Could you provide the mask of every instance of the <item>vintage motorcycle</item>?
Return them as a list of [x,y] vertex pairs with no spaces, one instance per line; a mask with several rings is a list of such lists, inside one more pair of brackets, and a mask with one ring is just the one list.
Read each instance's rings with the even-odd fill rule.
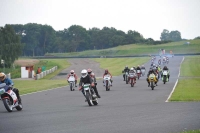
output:
[[111,86],[111,83],[110,78],[111,80],[110,74],[109,76],[108,74],[104,76],[104,81],[103,81],[105,88],[106,86],[106,91],[109,91]]
[[68,80],[68,81],[70,85],[70,90],[73,91],[75,90],[75,77],[72,75],[71,75]]
[[141,69],[142,76],[146,75],[145,74],[145,69]]
[[[4,83],[0,84],[0,92],[1,100],[2,100],[5,107],[8,112],[12,112],[15,107],[17,109],[15,110],[21,111],[22,109],[22,104],[19,104],[18,101],[17,97],[15,93],[12,89],[13,88],[9,86]],[[8,91],[5,91],[6,90]]]
[[89,106],[96,105],[98,104],[98,98],[95,93],[93,89],[90,84],[85,84],[81,87],[83,87],[86,100],[87,100]]
[[166,70],[165,69],[162,73],[162,80],[164,84],[167,82],[168,82],[168,71]]
[[139,79],[141,76],[141,70],[137,70],[137,78]]
[[135,81],[136,76],[135,75],[134,73],[129,73],[129,82],[131,85],[131,87],[134,87]]
[[158,62],[159,65],[161,65],[161,59],[159,59]]
[[156,78],[156,77],[153,73],[149,75],[148,80],[149,80],[151,89],[154,90],[154,88],[156,85],[155,86]]

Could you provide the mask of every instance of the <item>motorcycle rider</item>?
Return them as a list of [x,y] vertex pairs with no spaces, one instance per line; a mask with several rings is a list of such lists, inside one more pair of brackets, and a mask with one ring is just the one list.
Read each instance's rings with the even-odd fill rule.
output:
[[161,57],[158,61],[159,66],[161,63]]
[[145,72],[146,70],[144,65],[141,66],[141,70],[142,76],[144,74],[145,76]]
[[144,64],[143,66],[142,64],[141,69],[145,69],[146,71]]
[[136,74],[136,68],[137,67],[133,66],[133,70],[135,71]]
[[[134,69],[135,68],[130,68],[129,75],[133,74],[134,76],[134,80],[136,84],[136,73]],[[130,77],[128,75],[128,83],[130,81]]]
[[[14,83],[13,82],[10,78],[7,78],[5,74],[1,72],[0,75],[0,84],[4,83],[8,86],[14,89],[11,89],[14,91],[17,97],[19,105],[20,103],[21,105],[21,98],[19,94],[19,90],[17,88],[13,88]],[[10,88],[6,88],[5,91],[6,91]]]
[[148,88],[150,86],[149,77],[150,74],[154,74],[156,79],[155,83],[157,87],[158,78],[157,80],[156,73],[152,70],[154,69],[150,69],[147,75],[147,79],[146,79],[148,83]]
[[[112,82],[113,82],[111,73],[107,70],[109,69],[105,69],[105,71],[103,75],[103,79],[104,77],[104,76],[108,74],[109,76],[110,74],[110,79],[111,85],[112,87]],[[104,79],[103,82],[104,83]],[[106,85],[104,85],[104,86],[105,86]]]
[[136,69],[136,70],[140,70],[140,75],[141,73],[141,69],[139,64]]
[[70,76],[74,76],[75,80],[75,87],[77,87],[77,81],[78,77],[75,72],[74,70],[71,70],[67,77],[67,80],[69,83],[68,78],[69,80]]
[[[167,70],[168,72],[168,80],[169,82],[170,73],[169,68],[168,70],[167,66],[164,66],[162,71]],[[162,72],[161,74],[161,78],[163,76]]]
[[166,62],[169,63],[169,59],[170,58],[166,57]]
[[93,88],[98,98],[101,98],[98,92],[96,85],[97,85],[96,80],[95,74],[91,71],[93,70],[89,68],[87,71],[89,76],[91,77],[94,83],[94,87]]
[[94,88],[94,81],[93,83],[92,79],[88,74],[87,70],[85,69],[84,68],[81,72],[81,77],[79,83],[79,90],[82,90],[83,95],[85,96],[84,90],[82,85],[85,84],[90,84],[92,88],[93,86]]
[[158,76],[160,79],[161,76],[161,72],[162,70],[159,64],[157,67]]
[[125,66],[124,70],[121,72],[125,74],[123,74],[124,82],[125,80],[125,75],[126,71],[128,74],[130,70],[129,70],[128,66]]

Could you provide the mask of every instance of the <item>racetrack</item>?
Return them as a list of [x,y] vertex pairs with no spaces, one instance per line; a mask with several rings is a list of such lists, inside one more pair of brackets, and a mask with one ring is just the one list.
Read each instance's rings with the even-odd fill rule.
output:
[[[129,86],[123,81],[122,76],[113,77],[113,86],[109,92],[104,89],[101,79],[98,82],[98,89],[102,98],[98,100],[100,105],[89,107],[84,98],[81,92],[77,91],[71,92],[67,86],[62,88],[26,95],[22,96],[23,107],[24,105],[23,111],[19,112],[14,110],[11,114],[7,112],[2,103],[0,105],[0,133],[78,133],[134,133],[176,133],[185,130],[200,129],[200,102],[165,102],[171,92],[178,77],[180,64],[182,60],[182,57],[170,58],[170,62],[168,65],[171,74],[170,81],[164,85],[160,80],[154,91],[147,87],[146,76],[138,80],[134,87]],[[148,70],[150,62],[144,64]],[[80,68],[81,64],[79,64]]]

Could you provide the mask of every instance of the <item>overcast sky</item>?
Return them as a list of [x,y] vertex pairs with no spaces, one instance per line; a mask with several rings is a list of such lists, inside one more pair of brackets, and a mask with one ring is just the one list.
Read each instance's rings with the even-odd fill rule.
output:
[[51,25],[55,30],[63,30],[64,28],[68,28],[72,25],[80,25],[87,29],[95,27],[102,29],[104,27],[113,27],[117,29],[117,30],[121,30],[127,33],[128,30],[133,30],[137,31],[142,34],[146,38],[152,38],[156,40],[160,40],[160,35],[164,28],[170,31],[177,30],[181,32],[181,38],[192,39],[200,35],[200,0],[0,0],[0,26],[5,26],[5,24],[21,24],[34,23]]

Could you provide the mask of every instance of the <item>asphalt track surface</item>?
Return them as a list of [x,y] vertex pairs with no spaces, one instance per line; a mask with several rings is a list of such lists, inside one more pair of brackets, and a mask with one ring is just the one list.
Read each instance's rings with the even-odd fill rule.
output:
[[[123,81],[122,76],[113,77],[113,86],[110,91],[106,91],[102,84],[101,80],[98,81],[98,89],[102,98],[99,101],[99,105],[90,107],[84,101],[85,99],[80,91],[71,92],[67,86],[62,88],[26,95],[22,96],[23,104],[24,107],[22,111],[18,111],[14,110],[12,113],[8,113],[2,104],[0,104],[0,133],[95,133],[169,133],[177,133],[185,130],[200,129],[200,102],[165,102],[172,90],[178,77],[180,64],[182,60],[182,57],[175,57],[170,59],[168,66],[171,71],[170,81],[164,85],[160,80],[154,91],[147,87],[146,76],[138,80],[134,87],[128,85]],[[149,68],[151,62],[147,62],[146,68]]]

